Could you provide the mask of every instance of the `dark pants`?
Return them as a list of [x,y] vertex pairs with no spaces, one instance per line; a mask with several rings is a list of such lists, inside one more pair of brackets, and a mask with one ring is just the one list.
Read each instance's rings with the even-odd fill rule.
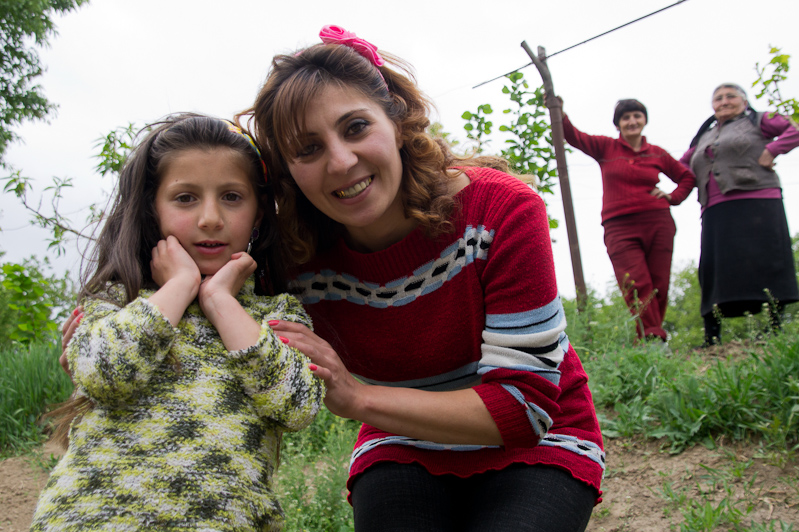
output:
[[632,214],[613,218],[604,222],[605,232],[604,239],[617,281],[627,304],[633,314],[641,317],[636,330],[639,337],[656,336],[666,341],[667,335],[662,325],[668,303],[668,294],[674,239],[676,227],[668,209],[663,209]]
[[461,532],[580,532],[586,529],[596,498],[596,491],[561,469],[545,466],[514,465],[500,471],[490,471],[464,479],[451,475],[433,475],[417,464],[381,463],[369,469],[355,481],[352,492],[356,532],[444,531]]

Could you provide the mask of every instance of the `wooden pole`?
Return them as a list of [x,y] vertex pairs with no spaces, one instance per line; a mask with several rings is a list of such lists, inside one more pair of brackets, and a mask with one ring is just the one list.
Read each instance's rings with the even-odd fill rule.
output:
[[546,53],[543,47],[538,46],[538,55],[534,54],[524,40],[521,45],[537,68],[542,78],[546,95],[546,104],[550,113],[553,143],[556,157],[557,170],[563,203],[565,220],[572,262],[578,309],[584,309],[587,298],[587,294],[582,265],[569,180],[564,145],[564,136],[562,118],[562,105],[556,97],[550,73],[546,63]]

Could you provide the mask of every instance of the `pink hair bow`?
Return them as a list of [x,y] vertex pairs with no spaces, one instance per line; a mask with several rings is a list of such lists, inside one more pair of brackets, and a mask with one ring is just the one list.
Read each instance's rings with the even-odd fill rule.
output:
[[338,44],[348,46],[370,61],[374,65],[378,67],[383,65],[384,61],[378,52],[377,47],[365,40],[357,37],[355,33],[347,31],[339,26],[333,25],[327,25],[322,28],[319,35],[323,43],[328,44]]

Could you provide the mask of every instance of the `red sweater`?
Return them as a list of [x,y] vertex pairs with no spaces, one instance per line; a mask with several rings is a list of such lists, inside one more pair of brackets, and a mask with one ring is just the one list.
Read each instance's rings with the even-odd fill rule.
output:
[[602,439],[585,373],[564,332],[566,323],[556,285],[549,231],[543,200],[528,187],[509,175],[485,168],[467,168],[471,183],[456,196],[460,207],[453,218],[455,231],[435,239],[426,238],[420,227],[386,250],[361,255],[340,242],[301,267],[302,272],[291,286],[313,318],[316,332],[332,344],[350,371],[366,383],[436,391],[474,387],[500,430],[505,446],[443,445],[390,434],[364,424],[352,456],[350,481],[373,464],[384,461],[420,464],[433,474],[454,474],[461,477],[504,468],[512,463],[545,464],[561,468],[596,489],[598,496],[605,465]]
[[[646,137],[642,137],[641,151],[635,152],[621,136],[617,139],[604,136],[588,135],[576,129],[571,123],[568,117],[564,115],[563,119],[564,135],[568,143],[596,160],[600,166],[603,183],[603,195],[602,222],[615,217],[651,210],[667,209],[672,205],[678,205],[685,200],[695,185],[695,175],[661,148],[647,143]],[[659,173],[664,174],[679,186],[671,193],[671,201],[649,195],[659,182]]]

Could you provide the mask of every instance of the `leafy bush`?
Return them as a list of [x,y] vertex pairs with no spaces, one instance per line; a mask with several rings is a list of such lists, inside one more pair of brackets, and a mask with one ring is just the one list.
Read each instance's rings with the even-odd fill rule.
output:
[[40,264],[34,256],[20,264],[8,263],[0,265],[0,349],[9,348],[15,344],[28,345],[34,342],[48,341],[58,329],[58,323],[65,318],[75,299],[73,285],[68,272],[62,277],[45,274],[51,268],[47,257]]

